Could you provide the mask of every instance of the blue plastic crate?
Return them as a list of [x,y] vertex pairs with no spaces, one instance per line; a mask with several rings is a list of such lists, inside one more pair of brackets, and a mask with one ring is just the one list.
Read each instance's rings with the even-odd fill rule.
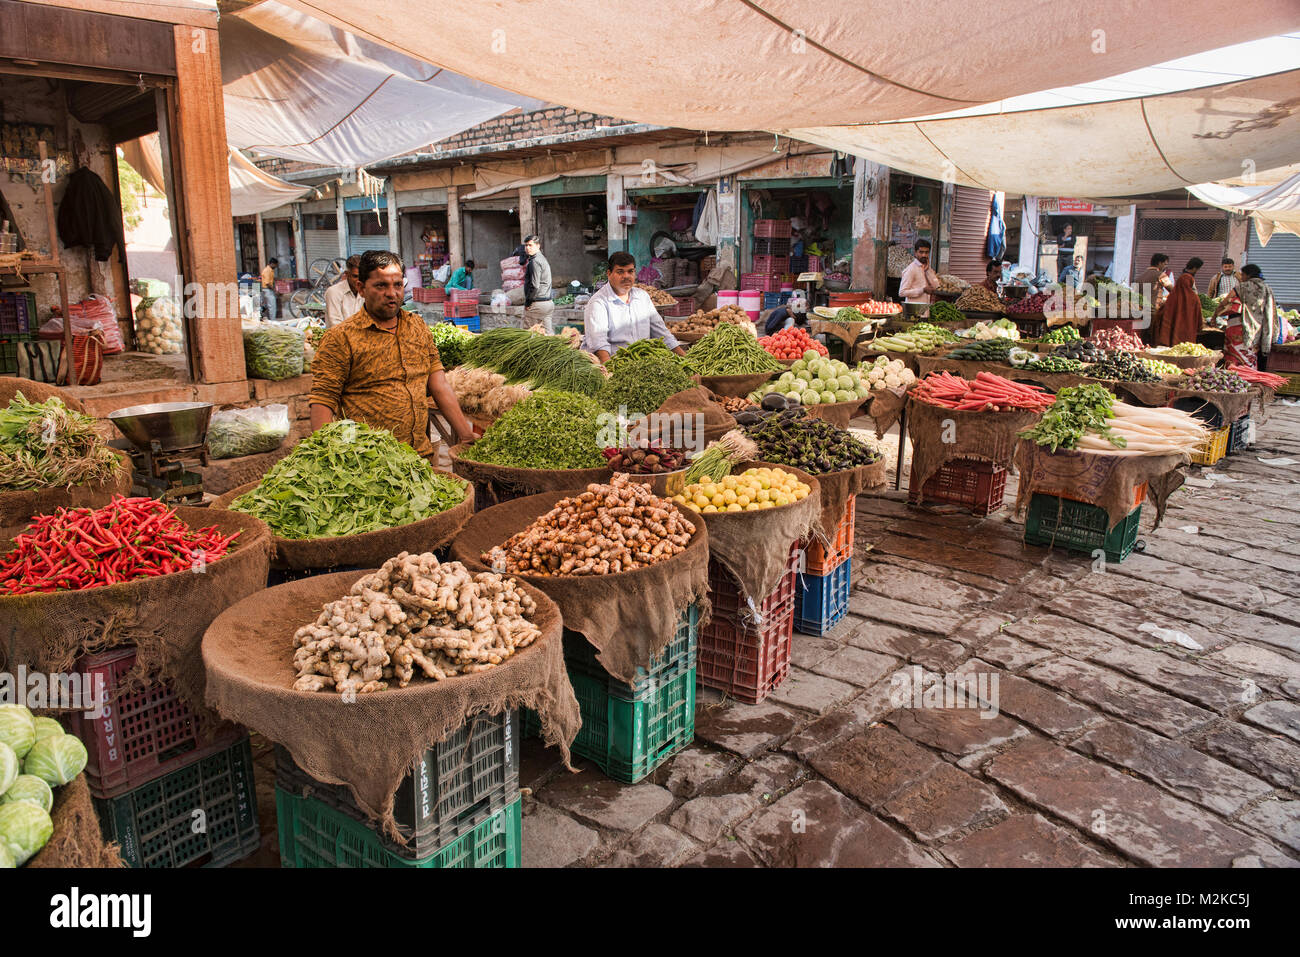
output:
[[846,615],[848,610],[852,560],[851,558],[824,575],[801,574],[796,583],[794,629],[801,633],[817,636],[827,635]]
[[481,317],[477,315],[476,316],[455,318],[450,320],[456,325],[473,333],[477,333],[481,331]]

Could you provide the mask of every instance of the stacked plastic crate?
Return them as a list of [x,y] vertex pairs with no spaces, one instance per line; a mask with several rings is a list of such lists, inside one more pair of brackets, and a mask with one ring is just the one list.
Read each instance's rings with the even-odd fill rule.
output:
[[0,375],[17,375],[20,367],[18,351],[21,343],[35,339],[37,326],[34,294],[0,292]]
[[782,283],[789,281],[792,228],[789,220],[755,220],[752,243],[752,272],[741,274],[739,287],[743,290],[756,290],[769,293],[780,293]]
[[[652,657],[646,669],[638,668],[633,686],[609,674],[596,657],[595,650],[581,634],[565,629],[563,638],[566,667],[580,708],[582,725],[571,749],[574,754],[592,761],[611,779],[635,784],[693,740],[694,732],[697,659],[700,643],[699,608],[693,604],[683,611],[672,639],[660,653]],[[525,711],[525,733],[536,733],[540,726],[533,712]]]
[[475,290],[449,289],[445,291],[446,299],[444,305],[444,317],[452,320],[457,325],[463,326],[476,333],[480,331],[479,302],[479,293]]
[[796,590],[794,629],[801,633],[819,636],[826,635],[847,616],[854,540],[856,499],[851,497],[837,526],[834,538],[829,548],[814,536],[803,544]]
[[94,701],[82,701],[88,709],[71,713],[66,719],[70,731],[86,744],[88,755],[86,775],[105,838],[120,844],[123,861],[133,867],[221,867],[256,851],[260,843],[249,738],[244,730],[228,724],[205,730],[168,684],[157,681],[139,689],[125,680],[136,662],[136,648],[124,647],[81,657],[73,670],[88,677]]
[[476,714],[443,741],[427,751],[402,781],[395,794],[393,814],[402,842],[385,835],[356,804],[348,787],[319,782],[296,765],[288,751],[277,746],[275,797],[282,868],[497,868],[522,866],[522,813],[519,786],[519,732],[517,711],[510,711],[495,715]]

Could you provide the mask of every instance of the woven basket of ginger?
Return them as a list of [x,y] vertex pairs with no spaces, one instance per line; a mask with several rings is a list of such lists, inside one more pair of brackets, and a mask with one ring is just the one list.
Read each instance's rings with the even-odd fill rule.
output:
[[560,500],[553,508],[507,541],[483,554],[481,560],[498,573],[538,576],[590,576],[635,571],[667,560],[685,551],[697,527],[672,503],[653,494],[646,485],[629,480],[626,474],[617,473],[608,485],[591,484],[580,494]]

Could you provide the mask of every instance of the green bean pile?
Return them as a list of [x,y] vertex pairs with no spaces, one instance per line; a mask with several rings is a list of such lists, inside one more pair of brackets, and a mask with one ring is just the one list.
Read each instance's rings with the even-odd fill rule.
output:
[[754,374],[766,372],[776,372],[784,369],[783,364],[761,347],[752,333],[734,324],[723,322],[689,349],[687,356],[687,367],[696,374],[707,376]]

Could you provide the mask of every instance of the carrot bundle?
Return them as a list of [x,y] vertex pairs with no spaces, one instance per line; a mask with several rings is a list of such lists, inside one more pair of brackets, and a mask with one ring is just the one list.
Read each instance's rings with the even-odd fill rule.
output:
[[980,371],[973,382],[946,372],[934,373],[922,380],[913,393],[919,400],[942,407],[962,411],[995,411],[1026,410],[1041,411],[1052,404],[1055,396],[1040,387],[1017,383],[995,374]]

